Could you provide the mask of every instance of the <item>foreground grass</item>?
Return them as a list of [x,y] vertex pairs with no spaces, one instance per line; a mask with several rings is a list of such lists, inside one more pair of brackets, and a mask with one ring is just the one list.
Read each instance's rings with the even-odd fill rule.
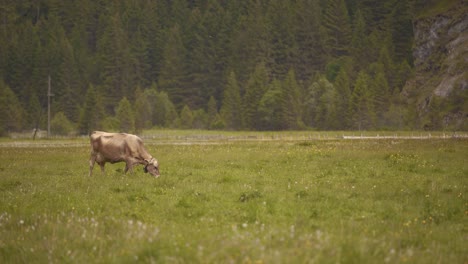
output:
[[97,168],[92,178],[87,177],[89,149],[86,139],[79,139],[70,144],[62,144],[58,141],[45,141],[38,145],[0,146],[0,263],[69,262],[172,262],[209,263],[229,262],[302,263],[384,263],[464,263],[468,262],[467,243],[467,174],[468,140],[437,139],[415,140],[323,140],[206,142],[202,144],[164,144],[159,141],[147,139],[148,150],[161,162],[161,178],[155,179],[143,173],[141,167],[133,175],[123,175],[123,164],[107,165],[107,175],[101,175]]

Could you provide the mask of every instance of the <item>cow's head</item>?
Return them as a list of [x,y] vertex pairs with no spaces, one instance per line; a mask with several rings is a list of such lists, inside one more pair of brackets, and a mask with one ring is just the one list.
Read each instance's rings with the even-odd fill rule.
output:
[[153,158],[144,168],[144,172],[147,173],[149,172],[152,175],[157,178],[158,177],[160,176],[159,168],[159,164],[157,160]]

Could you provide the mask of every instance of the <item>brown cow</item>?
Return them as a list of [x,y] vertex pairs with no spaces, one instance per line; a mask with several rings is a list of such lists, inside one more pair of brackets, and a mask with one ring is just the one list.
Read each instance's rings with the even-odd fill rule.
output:
[[90,134],[91,153],[90,160],[90,167],[89,176],[91,176],[95,161],[99,164],[103,173],[104,173],[104,166],[106,162],[114,163],[121,162],[126,162],[125,174],[129,169],[132,173],[134,165],[141,164],[145,166],[144,169],[145,173],[149,172],[151,174],[156,177],[160,177],[158,161],[149,154],[146,150],[141,139],[135,135],[123,133],[110,133],[99,131],[95,131]]

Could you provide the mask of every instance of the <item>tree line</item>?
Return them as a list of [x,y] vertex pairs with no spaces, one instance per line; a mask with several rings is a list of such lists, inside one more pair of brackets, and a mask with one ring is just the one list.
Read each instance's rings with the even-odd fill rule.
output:
[[384,1],[354,0],[297,0],[293,1],[251,0],[232,1],[212,0],[165,0],[121,1],[87,0],[77,1],[31,0],[27,1],[4,1],[0,6],[0,133],[46,126],[47,76],[52,78],[52,129],[55,133],[88,132],[95,129],[137,131],[155,126],[162,127],[247,130],[320,129],[402,129],[411,127],[415,114],[411,107],[405,104],[400,92],[413,70],[411,51],[413,42],[412,17],[421,1],[388,0]]

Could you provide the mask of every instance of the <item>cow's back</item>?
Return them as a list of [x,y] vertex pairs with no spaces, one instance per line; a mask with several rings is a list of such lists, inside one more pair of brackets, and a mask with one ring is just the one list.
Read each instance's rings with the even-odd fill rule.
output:
[[138,152],[143,146],[142,140],[137,136],[131,134],[121,133],[111,133],[99,131],[94,131],[90,136],[90,140],[91,146],[93,151],[102,154],[106,157],[120,155],[118,156],[127,155],[131,153]]

